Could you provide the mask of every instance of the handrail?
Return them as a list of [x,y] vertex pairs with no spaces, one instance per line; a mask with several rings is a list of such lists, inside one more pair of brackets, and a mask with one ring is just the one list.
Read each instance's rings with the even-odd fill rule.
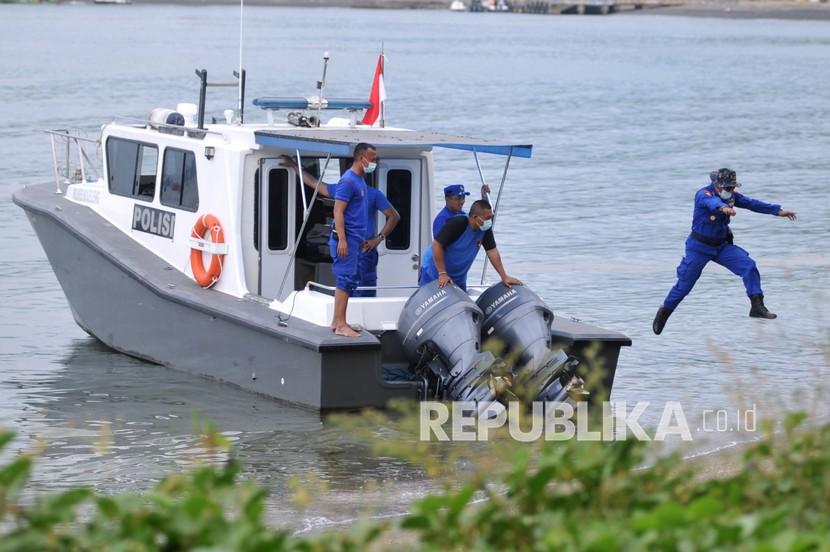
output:
[[[357,291],[386,290],[414,289],[418,289],[420,285],[399,285],[395,286],[359,286],[354,289]],[[311,286],[329,291],[335,291],[337,286],[331,286],[312,281],[308,281],[304,289],[308,290]],[[489,288],[489,285],[468,285],[467,288],[484,289]]]
[[177,129],[182,131],[182,133],[205,134],[213,134],[225,138],[225,133],[204,128],[203,130],[196,127],[189,127],[178,125],[172,125],[165,123],[160,123],[152,122],[147,119],[123,116],[120,116],[113,119],[113,122],[120,123],[118,122],[137,123],[144,125],[145,127],[158,128]]
[[[99,171],[87,154],[81,142],[96,144],[96,150],[100,145],[100,140],[95,140],[71,133],[68,129],[55,129],[42,131],[50,136],[54,175],[56,186],[56,194],[63,194],[62,184],[68,185],[74,182],[88,182],[87,173],[89,168],[94,174],[96,180],[101,178]],[[56,143],[56,137],[65,143],[65,158],[62,172],[59,164]],[[78,152],[77,167],[73,173],[71,159],[73,141]]]
[[82,141],[98,144],[99,140],[83,137],[79,135],[75,135],[69,134],[69,129],[58,129],[54,130],[44,130],[43,132],[47,134],[56,135],[62,137],[70,137],[77,140]]

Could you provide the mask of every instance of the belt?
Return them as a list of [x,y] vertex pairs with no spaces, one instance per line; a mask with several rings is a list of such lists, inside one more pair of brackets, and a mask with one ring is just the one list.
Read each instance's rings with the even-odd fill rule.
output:
[[727,243],[727,239],[716,239],[707,237],[692,231],[690,237],[700,242],[710,246],[717,247]]

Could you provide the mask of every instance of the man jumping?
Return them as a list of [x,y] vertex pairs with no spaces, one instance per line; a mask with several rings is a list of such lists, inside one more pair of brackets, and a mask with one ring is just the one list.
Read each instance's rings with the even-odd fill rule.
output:
[[696,192],[691,233],[687,239],[685,255],[677,269],[678,280],[658,310],[653,321],[653,332],[659,335],[673,311],[692,289],[708,262],[713,261],[725,267],[735,274],[742,277],[747,294],[751,302],[750,317],[773,319],[777,316],[765,307],[760,275],[755,262],[744,249],[734,244],[729,226],[731,218],[736,215],[735,207],[796,220],[796,212],[782,209],[780,205],[766,203],[741,194],[735,190],[741,185],[737,182],[735,170],[723,168],[710,174],[711,184]]

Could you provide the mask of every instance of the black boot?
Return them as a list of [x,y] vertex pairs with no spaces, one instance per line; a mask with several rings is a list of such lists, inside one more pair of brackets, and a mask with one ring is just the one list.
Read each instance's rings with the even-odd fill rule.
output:
[[764,304],[763,295],[758,294],[750,297],[751,303],[751,309],[748,315],[751,317],[769,319],[773,319],[777,318],[777,315],[769,311]]
[[652,328],[655,334],[660,335],[666,323],[673,311],[662,305],[658,310],[654,318]]

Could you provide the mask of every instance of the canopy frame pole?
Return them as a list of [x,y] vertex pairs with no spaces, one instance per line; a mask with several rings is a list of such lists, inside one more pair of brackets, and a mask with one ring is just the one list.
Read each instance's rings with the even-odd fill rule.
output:
[[[295,257],[299,244],[299,238],[303,235],[315,200],[318,194],[320,184],[329,164],[332,154],[328,154],[322,171],[318,179],[313,193],[311,199],[311,203],[304,207],[303,221],[299,233],[295,238],[291,252],[288,265],[284,273],[276,299],[279,300],[282,294],[288,275],[293,267]],[[303,171],[302,166],[299,162],[300,158],[299,150],[297,150],[298,166],[301,188],[305,186],[303,179]],[[303,190],[303,198],[305,202],[305,194]]]
[[[495,226],[495,213],[497,212],[505,182],[513,152],[513,147],[511,146],[508,153],[504,168],[502,177],[497,194],[495,205],[493,207],[494,218],[493,219],[493,226]],[[485,256],[480,283],[482,285],[484,284],[488,263],[488,257]],[[489,193],[488,195],[488,201],[489,199]]]
[[[478,155],[478,153],[474,148],[473,150],[474,158],[479,176],[481,184],[482,186],[486,185]],[[489,193],[488,195],[488,201],[489,199]]]
[[308,205],[305,189],[303,174],[303,170],[301,161],[301,157],[299,149],[296,149],[295,152],[296,152],[297,164],[300,181],[301,187],[301,192],[302,198],[304,205],[304,212]]

